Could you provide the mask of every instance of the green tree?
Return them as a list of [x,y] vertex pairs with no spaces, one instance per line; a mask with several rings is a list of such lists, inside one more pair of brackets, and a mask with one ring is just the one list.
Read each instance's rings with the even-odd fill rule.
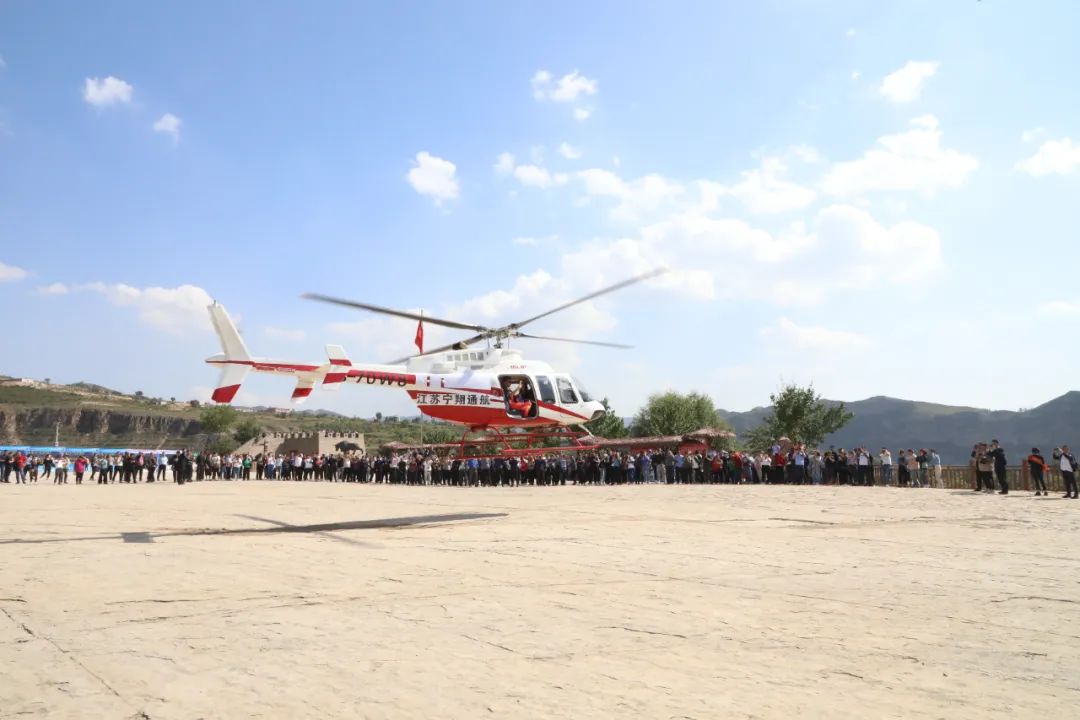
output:
[[611,411],[608,398],[605,397],[602,401],[604,408],[604,414],[596,419],[585,424],[585,427],[594,435],[606,438],[619,438],[626,437],[629,432],[623,420]]
[[218,405],[205,408],[200,415],[200,423],[204,431],[208,433],[223,433],[238,420],[238,412],[233,408],[227,405]]
[[424,422],[423,435],[424,444],[438,444],[456,442],[460,440],[462,436],[461,430],[449,425],[440,423],[438,424]]
[[209,453],[226,454],[230,453],[238,447],[234,439],[227,435],[219,435],[206,442],[205,451]]
[[720,415],[710,397],[696,392],[685,394],[670,391],[665,393],[651,395],[646,404],[635,416],[630,429],[633,436],[682,435],[704,428],[730,429],[729,425]]
[[243,444],[259,436],[262,431],[261,425],[253,418],[245,418],[238,423],[233,430],[233,437],[238,444]]
[[772,410],[764,419],[762,424],[748,431],[745,438],[747,446],[756,450],[767,448],[780,438],[785,437],[793,442],[813,446],[819,445],[828,435],[840,429],[853,418],[853,413],[847,411],[843,403],[829,403],[821,399],[812,386],[785,385],[777,392],[770,395]]

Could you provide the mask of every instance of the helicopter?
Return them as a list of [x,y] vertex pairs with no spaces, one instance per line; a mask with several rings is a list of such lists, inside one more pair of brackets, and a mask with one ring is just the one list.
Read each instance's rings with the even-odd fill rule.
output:
[[[649,279],[666,271],[661,268],[611,285],[521,321],[495,327],[466,323],[308,292],[302,298],[418,322],[416,340],[419,353],[382,364],[354,364],[340,345],[326,344],[326,362],[297,362],[252,357],[226,309],[216,301],[207,307],[223,351],[205,361],[222,369],[212,400],[218,403],[231,403],[249,372],[296,377],[291,399],[295,404],[306,400],[317,386],[333,391],[348,383],[405,390],[423,415],[465,427],[461,443],[462,455],[470,435],[481,434],[481,439],[469,442],[474,446],[497,446],[496,454],[551,451],[534,445],[555,438],[569,442],[562,449],[582,450],[593,448],[584,425],[606,413],[605,406],[593,397],[578,379],[541,361],[525,358],[521,350],[507,346],[511,339],[529,339],[628,349],[633,346],[607,342],[529,334],[520,328],[574,306]],[[471,336],[424,352],[423,347],[423,323],[472,332]],[[485,342],[483,350],[473,347]]]

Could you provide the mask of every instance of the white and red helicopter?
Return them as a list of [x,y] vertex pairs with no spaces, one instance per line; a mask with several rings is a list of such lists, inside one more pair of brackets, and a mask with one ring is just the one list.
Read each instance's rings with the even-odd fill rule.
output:
[[[534,448],[532,443],[554,437],[568,439],[567,449],[579,450],[596,447],[584,439],[592,436],[581,426],[606,412],[602,403],[594,399],[580,382],[567,373],[557,371],[545,362],[525,359],[520,351],[503,345],[513,337],[623,348],[631,346],[605,342],[535,335],[520,332],[522,327],[558,312],[664,273],[663,268],[612,285],[524,320],[494,328],[444,319],[311,293],[302,296],[309,299],[417,321],[417,343],[420,353],[385,364],[353,364],[340,345],[326,345],[327,361],[318,363],[284,361],[252,357],[224,307],[215,302],[208,307],[212,323],[220,339],[223,352],[205,361],[221,368],[220,380],[211,397],[217,403],[230,403],[249,372],[295,376],[297,382],[292,394],[294,404],[305,400],[317,385],[333,390],[348,382],[406,390],[423,414],[466,427],[460,444],[463,455],[468,435],[486,432],[487,438],[467,442],[474,447],[499,445],[498,453],[545,452],[552,448]],[[423,322],[476,333],[470,337],[424,352],[422,348]],[[485,341],[483,351],[469,347]],[[505,436],[505,430],[517,431]],[[511,442],[520,447],[511,450]]]

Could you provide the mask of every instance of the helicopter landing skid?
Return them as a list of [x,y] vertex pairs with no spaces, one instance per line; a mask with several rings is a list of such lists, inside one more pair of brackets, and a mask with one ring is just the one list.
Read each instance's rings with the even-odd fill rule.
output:
[[[568,452],[577,452],[595,450],[599,447],[594,436],[586,431],[577,431],[565,426],[548,428],[530,432],[521,432],[505,433],[495,427],[485,426],[468,427],[463,433],[458,445],[458,456],[464,458],[490,459],[511,457],[530,456]],[[479,437],[469,438],[480,433]],[[477,452],[470,453],[470,449]]]

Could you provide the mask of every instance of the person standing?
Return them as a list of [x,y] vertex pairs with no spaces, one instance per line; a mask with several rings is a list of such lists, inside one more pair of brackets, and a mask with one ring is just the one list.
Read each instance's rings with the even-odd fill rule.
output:
[[796,484],[801,485],[805,483],[806,475],[806,468],[807,456],[801,445],[796,445],[792,452],[791,459],[790,479],[792,484]]
[[1028,468],[1035,491],[1034,496],[1047,495],[1047,488],[1045,480],[1045,474],[1049,469],[1044,457],[1040,453],[1039,448],[1032,448],[1031,453],[1027,459]]
[[992,493],[994,460],[990,454],[988,446],[983,442],[978,447],[976,460],[977,466],[979,484],[982,491]]
[[1064,445],[1059,449],[1055,449],[1053,457],[1058,462],[1062,476],[1065,489],[1065,493],[1064,498],[1078,499],[1077,483],[1075,475],[1078,465],[1076,457],[1071,453],[1068,445]]
[[907,460],[910,480],[912,487],[923,487],[919,475],[919,465],[916,453],[913,449],[909,448],[907,451]]
[[944,489],[943,480],[943,473],[941,457],[935,449],[930,449],[930,460],[933,470],[935,483],[938,489]]
[[891,453],[888,449],[883,447],[879,454],[879,460],[881,465],[883,486],[891,486],[892,482],[892,475],[893,465]]
[[999,489],[998,494],[1003,495],[1008,494],[1009,488],[1007,478],[1007,462],[1004,449],[1000,446],[999,441],[995,439],[991,443],[990,449],[988,453],[993,462],[994,473],[999,485]]
[[926,449],[920,449],[916,459],[918,467],[920,486],[929,487],[929,455]]

